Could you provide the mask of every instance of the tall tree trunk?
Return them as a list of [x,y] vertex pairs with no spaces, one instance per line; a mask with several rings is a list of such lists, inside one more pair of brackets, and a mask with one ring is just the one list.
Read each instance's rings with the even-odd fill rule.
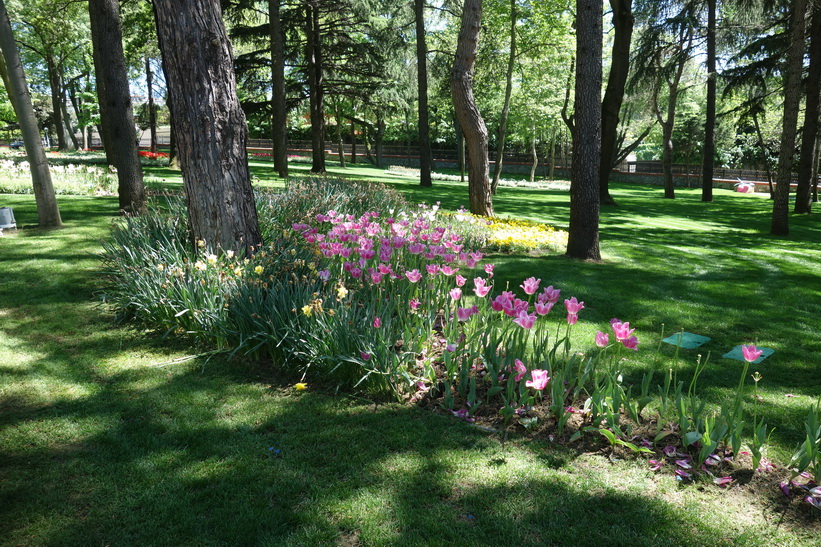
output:
[[769,189],[770,199],[774,199],[774,194],[773,177],[768,156],[768,152],[763,139],[763,135],[761,130],[757,112],[753,111],[752,116],[756,132],[758,144],[767,175]]
[[[538,164],[538,157],[536,145],[536,129],[535,124],[532,129],[531,144],[531,151],[532,161],[529,179],[530,183],[535,181],[535,176]],[[552,165],[551,168],[552,171]]]
[[812,16],[810,34],[811,39],[809,68],[806,83],[806,96],[804,122],[799,160],[796,199],[794,209],[794,213],[805,214],[811,213],[812,204],[811,197],[811,187],[814,168],[814,156],[819,126],[819,99],[821,95],[821,7],[816,3],[812,3]]
[[460,182],[465,182],[465,169],[466,165],[465,160],[465,148],[464,137],[459,123],[456,120],[455,126],[457,145],[457,157],[460,174]]
[[470,210],[474,214],[493,217],[492,195],[490,189],[488,151],[488,132],[477,106],[473,92],[473,71],[478,48],[478,38],[481,27],[482,0],[465,0],[450,81],[455,112],[466,142],[468,161],[468,175]]
[[816,148],[814,154],[813,166],[812,183],[812,201],[818,203],[819,162],[821,162],[821,139],[816,139]]
[[79,143],[73,131],[70,114],[69,116],[67,105],[68,101],[67,92],[63,88],[61,100],[61,107],[63,123],[63,130],[65,131],[66,139],[66,149],[70,151],[75,151],[79,147]]
[[432,157],[429,134],[428,93],[427,58],[427,49],[425,35],[425,27],[424,10],[425,0],[414,0],[415,25],[416,29],[417,76],[418,96],[418,120],[420,175],[420,186],[427,187],[432,187],[431,171],[432,167]]
[[272,116],[272,147],[274,168],[280,177],[288,177],[286,107],[285,82],[284,38],[280,16],[280,0],[268,0],[268,12],[270,24],[270,39],[272,74],[272,96],[271,100]]
[[[555,159],[556,137],[556,126],[555,124],[551,126],[550,149],[550,156],[549,160],[550,164],[549,169],[549,179],[551,182],[554,181],[555,171]],[[535,130],[534,132],[534,153],[535,151]]]
[[50,46],[45,58],[47,71],[49,82],[51,103],[55,130],[58,142],[58,150],[63,151],[67,149],[67,144],[65,132],[63,126],[63,120],[60,96],[61,84],[61,76],[57,61],[50,50]]
[[[169,161],[168,168],[174,170],[181,170],[181,167],[178,154],[177,140],[175,135],[176,131],[176,126],[174,116],[170,116],[169,125]],[[170,93],[166,93],[166,105],[171,113],[173,110],[172,101]],[[166,82],[168,81],[168,77],[166,73],[165,78]],[[165,64],[163,63],[163,68]]]
[[146,199],[142,171],[138,154],[135,128],[129,87],[123,50],[118,0],[89,0],[89,11],[101,122],[105,129],[106,137],[105,145],[110,158],[117,170],[118,180],[119,206],[121,214],[138,214],[144,210]]
[[801,85],[804,50],[806,0],[793,0],[790,27],[790,48],[787,55],[784,77],[784,109],[781,140],[772,215],[771,230],[772,235],[789,235],[789,198],[796,133],[796,127],[801,96]]
[[716,87],[717,83],[716,62],[716,0],[708,0],[707,5],[708,15],[707,38],[706,42],[707,85],[705,129],[705,136],[702,169],[702,202],[713,202],[713,186],[715,143],[716,106]]
[[147,55],[145,61],[146,83],[148,100],[149,118],[150,144],[149,148],[151,152],[157,152],[157,125],[155,105],[153,93],[153,71],[150,63],[150,59]]
[[351,156],[351,164],[356,164],[356,135],[355,122],[352,117],[350,120],[350,125],[351,147],[352,151]]
[[375,139],[376,160],[377,166],[381,168],[384,167],[383,154],[383,144],[386,127],[386,123],[383,114],[379,114],[377,118],[377,125]]
[[336,100],[335,112],[337,132],[338,155],[339,159],[340,167],[344,169],[346,168],[345,155],[343,137],[343,132],[340,103]]
[[159,39],[175,123],[187,203],[190,233],[193,241],[204,240],[207,247],[218,251],[243,250],[249,255],[262,242],[247,160],[247,129],[245,117],[238,98],[231,47],[223,23],[219,0],[154,0]]
[[595,0],[576,0],[576,68],[573,148],[570,216],[567,255],[573,258],[600,260],[599,239],[599,214],[600,208],[598,167],[601,154],[601,130],[602,38],[602,3]]
[[2,53],[0,60],[0,72],[21,129],[31,173],[39,226],[45,228],[55,228],[63,226],[51,178],[48,164],[40,136],[38,127],[19,54],[4,2],[0,0],[0,49]]
[[324,139],[323,76],[323,70],[321,48],[321,40],[318,8],[309,4],[306,8],[306,24],[308,67],[308,85],[309,89],[312,149],[312,162],[311,173],[326,173],[325,162]]
[[368,161],[371,165],[375,165],[375,161],[372,154],[372,149],[370,140],[369,127],[367,124],[363,124],[363,142],[365,149],[365,154]]
[[[668,107],[668,119],[663,125],[663,137],[662,164],[664,188],[664,197],[668,199],[675,199],[675,182],[672,170],[672,158],[673,146],[672,135],[674,126],[675,114],[673,106],[673,111]],[[672,104],[674,97],[672,94],[670,98]]]
[[632,13],[632,0],[610,0],[613,17],[614,37],[611,55],[611,63],[604,97],[602,101],[602,127],[601,156],[599,164],[599,187],[601,203],[608,205],[615,205],[615,201],[609,192],[609,180],[614,158],[617,151],[617,137],[620,111],[623,100],[630,63],[630,50],[634,21],[634,17]]
[[516,0],[510,0],[510,41],[508,61],[506,75],[506,82],[505,95],[498,133],[498,146],[496,160],[491,185],[491,191],[494,196],[496,194],[502,170],[506,136],[512,90],[512,83],[516,54],[516,27],[518,23],[516,8]]

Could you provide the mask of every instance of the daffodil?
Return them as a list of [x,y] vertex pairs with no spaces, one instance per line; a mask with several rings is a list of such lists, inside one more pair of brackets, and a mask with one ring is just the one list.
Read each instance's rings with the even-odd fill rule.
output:
[[298,383],[293,386],[293,388],[297,391],[303,391],[307,389],[307,383]]
[[310,305],[306,305],[301,308],[302,312],[305,316],[310,317],[312,314],[312,306]]
[[259,265],[254,268],[254,271],[257,275],[261,275],[262,274],[264,270],[263,266]]

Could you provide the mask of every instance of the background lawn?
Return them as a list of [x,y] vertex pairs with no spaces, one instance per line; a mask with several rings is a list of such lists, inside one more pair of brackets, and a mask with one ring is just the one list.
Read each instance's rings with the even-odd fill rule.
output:
[[[376,404],[351,397],[324,393],[320,381],[298,394],[265,363],[187,356],[193,351],[181,342],[118,326],[98,297],[101,273],[96,255],[116,212],[116,198],[60,197],[66,228],[52,233],[28,227],[0,238],[0,539],[7,544],[149,543],[246,544],[571,544],[606,542],[613,544],[813,544],[821,531],[817,509],[785,503],[774,481],[766,476],[739,481],[729,489],[680,485],[668,474],[652,474],[642,460],[615,460],[570,450],[544,439],[514,438],[503,446],[497,436],[447,416],[397,404]],[[798,429],[811,400],[821,393],[819,318],[821,314],[821,225],[818,216],[792,217],[790,239],[768,236],[771,201],[716,190],[716,203],[702,204],[695,190],[681,190],[676,201],[662,200],[660,188],[614,185],[619,206],[602,212],[602,265],[572,261],[559,256],[496,256],[496,282],[516,285],[532,274],[585,301],[574,347],[585,350],[614,315],[631,322],[640,338],[640,351],[627,363],[632,377],[673,367],[687,381],[698,351],[683,351],[675,363],[673,347],[657,348],[662,322],[667,333],[681,328],[713,338],[700,352],[713,354],[699,385],[713,403],[729,396],[742,365],[719,356],[736,344],[754,342],[777,351],[761,365],[763,410],[775,432],[768,456],[784,463],[796,445]],[[568,203],[567,192],[503,187],[495,201],[497,213],[565,226]],[[440,201],[448,208],[468,204],[465,185],[435,181],[432,191],[372,168],[359,166],[348,171],[393,183],[417,201]],[[2,196],[0,206],[12,206],[20,226],[36,223],[33,196]],[[254,161],[260,179],[268,166]],[[179,184],[169,171],[164,185]]]

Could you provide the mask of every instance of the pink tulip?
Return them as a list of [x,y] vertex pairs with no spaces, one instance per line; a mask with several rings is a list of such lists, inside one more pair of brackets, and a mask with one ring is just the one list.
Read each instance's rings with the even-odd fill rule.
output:
[[461,298],[462,294],[462,290],[459,288],[454,288],[450,290],[449,294],[452,300],[458,300]]
[[485,264],[484,269],[489,278],[493,278],[493,273],[495,266],[494,264]]
[[574,313],[568,313],[566,319],[567,323],[572,326],[576,324],[578,320],[578,315]]
[[486,286],[486,280],[482,278],[475,278],[474,281],[475,288],[474,289],[475,294],[480,298],[486,296],[493,286]]
[[552,284],[544,289],[540,297],[543,297],[546,302],[549,302],[554,304],[557,303],[560,296],[561,291],[557,289],[554,289]]
[[531,371],[531,376],[532,380],[526,381],[526,386],[533,388],[537,390],[541,390],[545,388],[550,379],[546,370],[536,369]]
[[420,280],[422,276],[418,269],[414,269],[414,270],[409,271],[405,274],[408,280],[412,283],[416,283]]
[[382,322],[380,318],[379,317],[375,317],[373,321],[373,327],[376,328],[380,328],[382,324]]
[[529,314],[524,310],[519,312],[514,322],[526,329],[530,329],[534,326],[536,319],[536,314]]
[[538,289],[541,279],[537,279],[534,277],[530,277],[523,282],[520,286],[524,291],[527,295],[531,295],[535,293]]
[[629,338],[621,341],[625,348],[631,350],[638,351],[638,341],[636,336],[630,336]]
[[383,274],[382,274],[377,271],[371,271],[370,274],[372,283],[375,284],[380,284],[382,280]]
[[603,348],[607,346],[609,342],[609,338],[608,334],[597,331],[595,339],[596,346]]
[[458,346],[454,343],[448,343],[446,346],[446,351],[451,352],[451,353],[456,351],[457,347]]
[[757,349],[755,345],[751,344],[749,345],[742,345],[742,353],[744,358],[747,362],[752,363],[760,357],[764,350]]
[[439,265],[437,264],[427,264],[425,267],[427,272],[430,276],[434,276],[440,273],[441,269]]
[[465,284],[467,280],[466,278],[462,276],[457,274],[455,277],[455,281],[457,286],[462,288]]
[[330,279],[331,275],[331,272],[327,269],[325,269],[318,272],[319,277],[322,281],[326,282]]
[[456,273],[459,269],[460,268],[455,268],[449,265],[446,265],[441,268],[442,273],[447,276],[450,276]]
[[369,353],[365,352],[360,352],[361,358],[366,361],[370,359],[371,355]]
[[576,314],[584,308],[584,302],[578,302],[575,296],[570,299],[567,299],[564,301],[566,309],[568,313]]
[[554,304],[549,302],[545,304],[537,301],[535,304],[535,309],[538,314],[543,316],[548,314],[551,310]]
[[413,310],[417,310],[420,306],[420,302],[417,298],[413,298],[409,303],[410,308]]
[[526,374],[527,370],[524,364],[519,359],[515,359],[514,363],[517,374],[514,379],[517,382],[521,381],[525,374]]
[[611,324],[617,341],[623,341],[629,338],[635,329],[630,329],[629,322],[621,323],[623,322],[618,322]]
[[471,308],[457,308],[457,315],[458,321],[463,322],[467,321],[473,313]]

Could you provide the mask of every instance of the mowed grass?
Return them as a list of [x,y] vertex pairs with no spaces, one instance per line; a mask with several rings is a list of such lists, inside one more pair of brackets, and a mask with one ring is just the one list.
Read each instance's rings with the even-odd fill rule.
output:
[[[116,198],[63,197],[60,202],[66,229],[48,233],[31,227],[0,238],[0,539],[9,545],[147,544],[559,544],[712,545],[728,541],[748,545],[812,545],[820,533],[818,516],[807,507],[784,510],[775,484],[739,483],[727,491],[679,485],[671,475],[649,473],[644,463],[578,453],[543,439],[515,438],[504,445],[492,434],[446,416],[403,405],[379,404],[325,392],[319,382],[298,393],[266,363],[187,356],[195,351],[181,343],[119,326],[99,299],[101,274],[96,256],[116,208]],[[632,376],[673,366],[686,380],[697,352],[684,352],[675,364],[670,346],[655,352],[661,324],[710,336],[711,364],[700,383],[706,396],[717,403],[738,379],[740,363],[719,358],[733,344],[754,341],[777,352],[762,364],[762,409],[776,429],[770,455],[781,460],[795,447],[799,424],[811,399],[820,393],[818,318],[821,307],[819,222],[815,217],[791,218],[794,236],[779,239],[767,235],[770,201],[718,191],[716,203],[702,205],[694,191],[683,191],[675,202],[662,200],[656,188],[615,186],[620,207],[603,211],[602,237],[603,264],[582,263],[557,256],[496,256],[498,283],[516,285],[532,274],[587,302],[575,338],[579,350],[615,315],[637,326],[642,350],[627,363]],[[504,187],[495,201],[498,213],[564,226],[567,216],[567,193]],[[416,200],[439,201],[452,208],[468,203],[464,185],[438,182],[427,191],[404,179],[394,183]],[[0,196],[0,206],[13,206],[19,225],[34,225],[36,216],[31,196]]]

